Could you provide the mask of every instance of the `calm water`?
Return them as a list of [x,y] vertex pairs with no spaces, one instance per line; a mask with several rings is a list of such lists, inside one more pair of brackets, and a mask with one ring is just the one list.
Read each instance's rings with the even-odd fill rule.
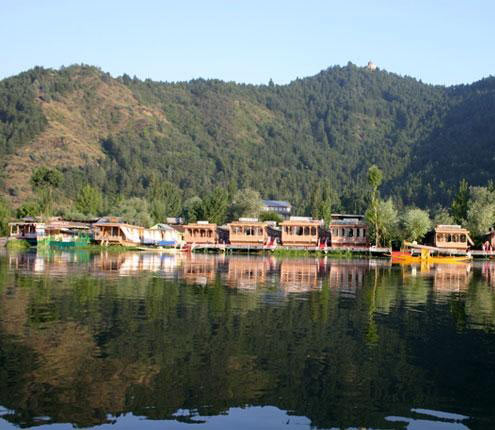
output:
[[53,430],[87,426],[102,429],[307,429],[435,429],[454,430],[495,428],[495,264],[482,262],[465,265],[423,266],[392,266],[387,261],[311,259],[286,259],[251,257],[174,256],[142,253],[110,254],[28,252],[0,255],[0,429],[35,427]]

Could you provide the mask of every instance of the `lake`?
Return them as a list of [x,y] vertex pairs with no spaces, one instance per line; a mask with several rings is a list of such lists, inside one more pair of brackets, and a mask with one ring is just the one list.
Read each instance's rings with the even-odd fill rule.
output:
[[320,258],[283,258],[252,256],[173,255],[142,253],[39,252],[4,253],[0,253],[0,429],[30,428],[61,430],[77,427],[104,429],[347,429],[470,430],[495,428],[495,262],[448,265],[392,265],[386,260],[344,260]]

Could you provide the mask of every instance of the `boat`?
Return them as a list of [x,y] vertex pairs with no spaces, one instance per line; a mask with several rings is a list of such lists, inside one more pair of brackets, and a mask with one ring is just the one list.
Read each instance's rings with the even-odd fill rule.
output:
[[[421,255],[416,255],[412,254],[412,251],[408,252],[406,251],[392,252],[392,262],[408,264],[417,263],[439,263],[448,264],[463,263],[468,262],[472,260],[472,256],[468,253],[465,255],[454,255],[456,256],[448,255],[431,255],[431,249],[425,246],[421,246]],[[405,242],[406,247],[410,243]]]

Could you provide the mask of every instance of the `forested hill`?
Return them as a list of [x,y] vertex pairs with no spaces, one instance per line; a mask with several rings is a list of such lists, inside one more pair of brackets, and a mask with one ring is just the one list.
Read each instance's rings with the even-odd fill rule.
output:
[[37,166],[58,167],[64,174],[63,197],[73,199],[86,181],[97,187],[107,196],[144,196],[151,182],[165,180],[175,183],[182,191],[184,198],[202,194],[216,184],[241,188],[252,187],[265,197],[291,200],[301,212],[314,185],[327,181],[340,198],[340,210],[361,211],[367,204],[366,172],[371,163],[380,166],[386,175],[381,193],[393,196],[400,203],[426,207],[437,203],[448,205],[462,177],[475,185],[484,185],[495,176],[495,78],[488,78],[470,85],[447,87],[426,85],[414,79],[379,70],[373,71],[350,64],[344,67],[332,67],[312,77],[296,80],[287,85],[248,85],[201,79],[180,83],[165,83],[133,79],[126,75],[116,79],[94,67],[76,66],[55,70],[37,68],[0,81],[0,162],[2,166],[1,189],[16,205],[29,196],[31,171]]

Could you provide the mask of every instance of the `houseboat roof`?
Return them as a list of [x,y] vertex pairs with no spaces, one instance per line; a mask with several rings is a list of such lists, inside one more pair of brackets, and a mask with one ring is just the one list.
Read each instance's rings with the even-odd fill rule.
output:
[[284,221],[279,224],[282,225],[293,225],[310,224],[319,225],[323,224],[323,220],[315,220],[310,217],[301,217],[293,216],[288,220]]
[[361,214],[348,214],[332,213],[331,216],[332,220],[334,219],[338,220],[339,219],[356,219],[363,220],[365,217],[365,215]]
[[266,222],[258,221],[260,220],[256,219],[241,218],[241,219],[234,221],[233,221],[227,225],[262,225],[264,226],[269,224]]
[[167,224],[159,223],[151,227],[150,229],[155,230],[161,230],[172,231],[176,231],[176,229]]
[[469,233],[469,231],[461,226],[459,225],[437,225],[435,228],[435,232],[441,231],[442,232],[449,232],[453,231],[454,232],[465,233]]
[[195,223],[190,223],[183,226],[185,227],[217,227],[217,224],[211,223],[210,223],[207,221],[199,221]]
[[332,225],[367,225],[364,219],[360,218],[343,218],[341,219],[332,219],[330,223]]
[[100,227],[104,226],[115,227],[123,227],[138,228],[143,229],[146,227],[135,225],[129,224],[122,222],[106,221],[106,219],[102,218],[97,222],[92,225]]
[[82,229],[90,229],[90,223],[62,220],[58,220],[56,221],[50,222],[46,224],[47,229],[53,228]]
[[292,206],[289,202],[285,201],[271,200],[263,200],[263,204],[266,206],[273,207],[292,207]]

